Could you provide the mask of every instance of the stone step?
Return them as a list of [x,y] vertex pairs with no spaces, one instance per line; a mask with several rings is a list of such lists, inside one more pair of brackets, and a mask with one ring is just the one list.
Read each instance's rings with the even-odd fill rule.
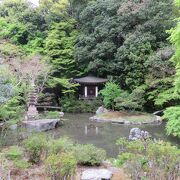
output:
[[40,132],[50,130],[55,128],[60,124],[60,120],[58,119],[43,119],[39,120],[25,121],[22,122],[22,123],[24,127],[31,131],[36,131]]

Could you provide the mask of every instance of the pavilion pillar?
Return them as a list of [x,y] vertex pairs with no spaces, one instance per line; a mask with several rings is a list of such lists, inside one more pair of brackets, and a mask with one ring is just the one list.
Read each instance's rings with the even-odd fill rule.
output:
[[96,86],[95,92],[95,96],[98,97],[98,86]]
[[86,85],[84,91],[85,91],[84,94],[85,92],[85,97],[87,97],[87,87]]

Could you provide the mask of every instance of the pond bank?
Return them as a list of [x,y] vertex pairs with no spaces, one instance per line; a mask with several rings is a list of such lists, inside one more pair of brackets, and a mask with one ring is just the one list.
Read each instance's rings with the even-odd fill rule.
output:
[[[64,125],[55,129],[45,132],[53,137],[58,138],[64,136],[66,136],[72,139],[76,142],[82,144],[93,144],[106,150],[108,157],[116,157],[119,151],[117,146],[115,145],[118,138],[125,137],[129,138],[129,133],[132,127],[133,129],[137,125],[121,125],[109,123],[109,122],[105,123],[93,122],[88,119],[95,114],[83,113],[85,114],[74,114],[66,113],[64,117]],[[162,140],[170,142],[175,145],[179,145],[179,140],[170,136],[166,136],[165,125],[165,121],[160,125],[153,125],[147,124],[141,125],[140,130],[148,131],[153,138]],[[22,139],[26,138],[29,132],[24,129],[19,128],[13,131],[9,130],[1,137],[1,141],[3,146],[10,145],[15,145],[21,143]]]
[[89,118],[91,121],[102,122],[108,122],[120,124],[129,125],[139,125],[150,124],[159,125],[163,122],[162,121],[161,117],[153,114],[142,113],[134,112],[135,113],[131,112],[129,113],[121,111],[109,111],[101,114],[96,115]]

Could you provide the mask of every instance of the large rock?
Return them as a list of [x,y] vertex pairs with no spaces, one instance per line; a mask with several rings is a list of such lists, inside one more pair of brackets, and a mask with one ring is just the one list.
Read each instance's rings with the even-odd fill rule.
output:
[[82,173],[81,180],[110,180],[112,176],[112,172],[106,169],[88,169],[90,170],[86,170]]
[[14,125],[10,125],[9,128],[12,130],[16,130],[17,128],[17,124],[12,124]]
[[28,121],[24,121],[22,122],[24,127],[31,131],[38,131],[38,132],[50,130],[55,128],[59,125],[60,121],[59,119],[44,119],[40,120],[36,120]]
[[64,116],[64,112],[59,112],[59,114],[60,118]]
[[153,113],[154,115],[159,116],[163,116],[164,114],[163,110],[159,110],[161,111],[157,111]]
[[97,109],[96,114],[97,115],[99,115],[104,113],[108,111],[107,109],[102,106],[101,106]]
[[130,130],[129,139],[130,140],[135,140],[142,139],[146,139],[150,138],[150,136],[149,132],[145,131],[141,131],[139,128],[133,128]]

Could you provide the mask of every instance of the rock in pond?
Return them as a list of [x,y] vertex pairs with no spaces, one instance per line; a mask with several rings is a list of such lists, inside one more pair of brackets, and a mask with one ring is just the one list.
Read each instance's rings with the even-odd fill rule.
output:
[[64,112],[59,112],[60,118],[64,116]]
[[36,131],[40,132],[50,130],[55,128],[60,124],[60,120],[58,119],[43,119],[39,120],[25,121],[22,122],[22,123],[24,127],[31,131]]
[[82,173],[81,180],[110,180],[112,176],[112,172],[106,169],[88,169],[90,170],[86,170]]
[[134,140],[143,139],[147,139],[151,137],[149,133],[150,132],[140,130],[139,128],[133,128],[130,130],[129,139],[130,140]]
[[108,112],[108,110],[102,106],[100,106],[96,111],[96,115],[98,115],[102,114],[106,112]]
[[163,116],[164,114],[163,110],[160,110],[153,113],[153,114],[157,116]]

